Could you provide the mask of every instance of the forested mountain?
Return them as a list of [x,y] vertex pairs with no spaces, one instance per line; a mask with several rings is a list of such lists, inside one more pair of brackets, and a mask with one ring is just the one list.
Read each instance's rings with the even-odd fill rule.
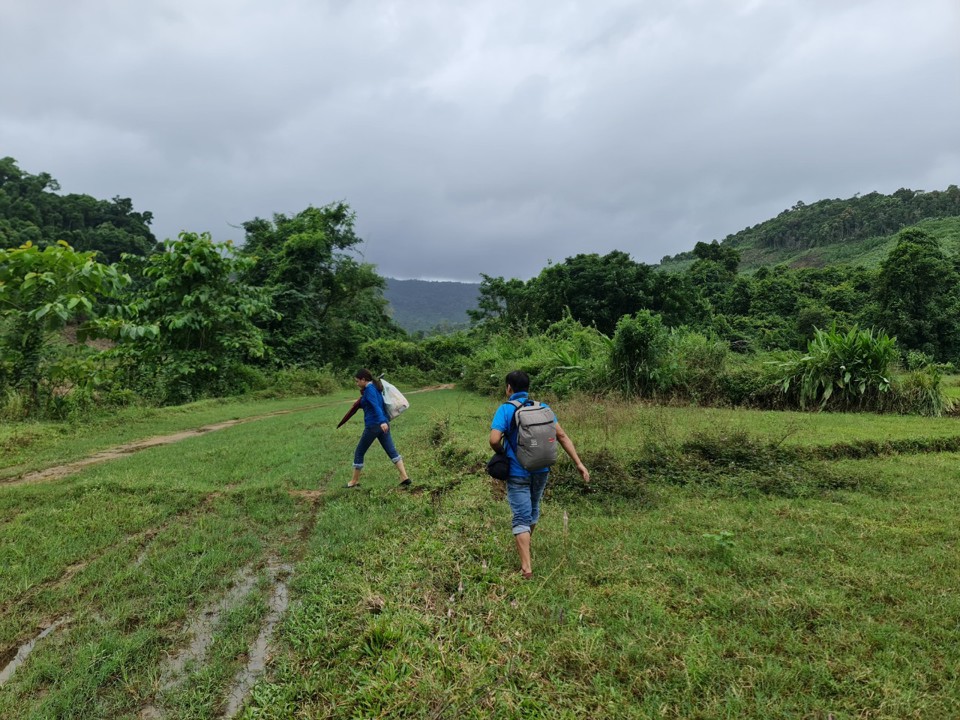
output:
[[478,283],[465,283],[444,281],[402,280],[388,278],[384,295],[393,310],[393,319],[401,327],[410,332],[453,329],[468,324],[468,311],[476,307],[480,287]]
[[[916,225],[942,241],[945,251],[952,253],[960,243],[960,188],[951,184],[946,190],[927,192],[901,189],[888,196],[875,192],[846,199],[825,199],[808,205],[800,202],[771,219],[727,236],[720,244],[738,250],[741,260],[741,271],[783,264],[796,268],[807,267],[815,268],[838,264],[878,265],[896,244],[895,235],[905,227]],[[683,270],[696,260],[694,253],[690,251],[662,259],[661,268],[667,270]]]
[[99,200],[85,194],[56,194],[60,187],[57,181],[47,172],[32,175],[21,170],[13,158],[0,158],[0,248],[18,247],[29,241],[41,248],[63,240],[79,251],[98,250],[100,262],[116,262],[122,253],[147,254],[156,248],[157,242],[149,227],[153,217],[151,212],[135,212],[131,199],[115,197],[111,200]]

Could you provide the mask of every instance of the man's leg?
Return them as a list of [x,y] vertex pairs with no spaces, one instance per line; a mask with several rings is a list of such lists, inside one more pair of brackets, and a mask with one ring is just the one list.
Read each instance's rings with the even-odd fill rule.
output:
[[514,536],[517,549],[521,564],[521,572],[526,580],[533,576],[532,575],[531,546],[530,544],[532,532],[523,532]]
[[507,498],[513,514],[512,523],[515,541],[521,565],[521,571],[526,579],[532,576],[532,566],[530,549],[531,521],[531,504],[530,479],[513,477],[507,479]]

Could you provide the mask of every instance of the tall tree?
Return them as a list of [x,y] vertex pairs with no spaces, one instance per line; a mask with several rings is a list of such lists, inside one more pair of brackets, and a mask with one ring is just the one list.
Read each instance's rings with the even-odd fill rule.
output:
[[138,328],[151,328],[152,332],[137,331],[131,335],[121,334],[118,355],[127,361],[127,366],[140,384],[149,386],[164,402],[180,402],[207,394],[219,395],[231,390],[232,376],[244,362],[262,357],[264,353],[263,335],[254,322],[271,314],[267,293],[238,279],[256,262],[253,258],[239,257],[231,244],[215,244],[208,233],[184,233],[176,240],[165,240],[165,251],[145,257],[126,256],[125,261],[137,278],[138,291],[126,309]]
[[901,346],[922,351],[940,360],[956,360],[960,351],[960,286],[960,276],[951,261],[947,259],[935,238],[917,228],[909,228],[899,233],[897,245],[881,265],[877,288],[878,320],[889,333],[896,336]]
[[346,362],[354,356],[360,344],[377,336],[404,334],[389,319],[382,293],[385,282],[372,265],[361,261],[356,254],[362,241],[354,231],[355,215],[346,203],[340,202],[318,208],[310,207],[293,216],[275,214],[272,221],[256,218],[243,224],[246,234],[243,255],[258,258],[258,264],[245,273],[246,282],[267,287],[279,316],[265,324],[266,340],[274,359],[281,364],[311,365]]

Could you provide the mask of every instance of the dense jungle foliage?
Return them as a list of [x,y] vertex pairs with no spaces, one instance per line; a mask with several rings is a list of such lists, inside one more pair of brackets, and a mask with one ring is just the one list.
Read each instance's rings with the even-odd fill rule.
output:
[[[744,274],[738,242],[697,243],[685,268],[669,272],[632,260],[628,253],[580,254],[549,266],[528,281],[483,275],[469,329],[412,338],[392,320],[383,292],[387,282],[361,257],[353,210],[344,202],[243,223],[243,244],[215,243],[207,233],[187,233],[158,245],[149,230],[152,214],[135,212],[129,200],[98,201],[83,195],[56,195],[57,183],[48,174],[28,175],[9,157],[0,162],[0,323],[0,418],[14,420],[32,416],[69,417],[90,408],[137,402],[168,404],[253,391],[303,393],[335,382],[360,365],[407,382],[456,382],[478,391],[497,392],[508,369],[530,370],[542,392],[612,394],[703,404],[935,413],[949,409],[941,378],[960,357],[960,267],[927,220],[900,230],[889,253],[877,267],[838,265],[820,268],[763,267]],[[850,233],[879,232],[933,215],[946,223],[960,218],[955,185],[942,194],[899,191],[889,198],[872,194],[861,199]],[[790,218],[815,217],[827,229],[834,200],[789,210]],[[812,243],[803,223],[794,225],[782,217],[784,245]]]

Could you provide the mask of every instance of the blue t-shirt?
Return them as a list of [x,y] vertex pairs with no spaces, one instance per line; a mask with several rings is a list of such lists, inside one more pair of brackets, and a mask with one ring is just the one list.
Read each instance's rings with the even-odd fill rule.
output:
[[374,427],[389,422],[384,405],[383,395],[377,388],[375,384],[371,382],[366,385],[361,395],[361,406],[364,412],[364,423],[365,427]]
[[[514,448],[516,447],[518,431],[516,427],[512,427],[512,421],[516,409],[508,400],[499,407],[492,420],[491,429],[503,432],[505,436],[504,443],[506,453],[510,461],[510,477],[530,478],[531,474],[520,464],[516,456]],[[519,392],[511,395],[509,401],[515,400],[523,403],[529,399],[527,392]],[[538,474],[549,472],[549,468],[537,473]],[[545,407],[549,407],[545,404],[541,403]],[[556,415],[553,420],[556,422]]]

